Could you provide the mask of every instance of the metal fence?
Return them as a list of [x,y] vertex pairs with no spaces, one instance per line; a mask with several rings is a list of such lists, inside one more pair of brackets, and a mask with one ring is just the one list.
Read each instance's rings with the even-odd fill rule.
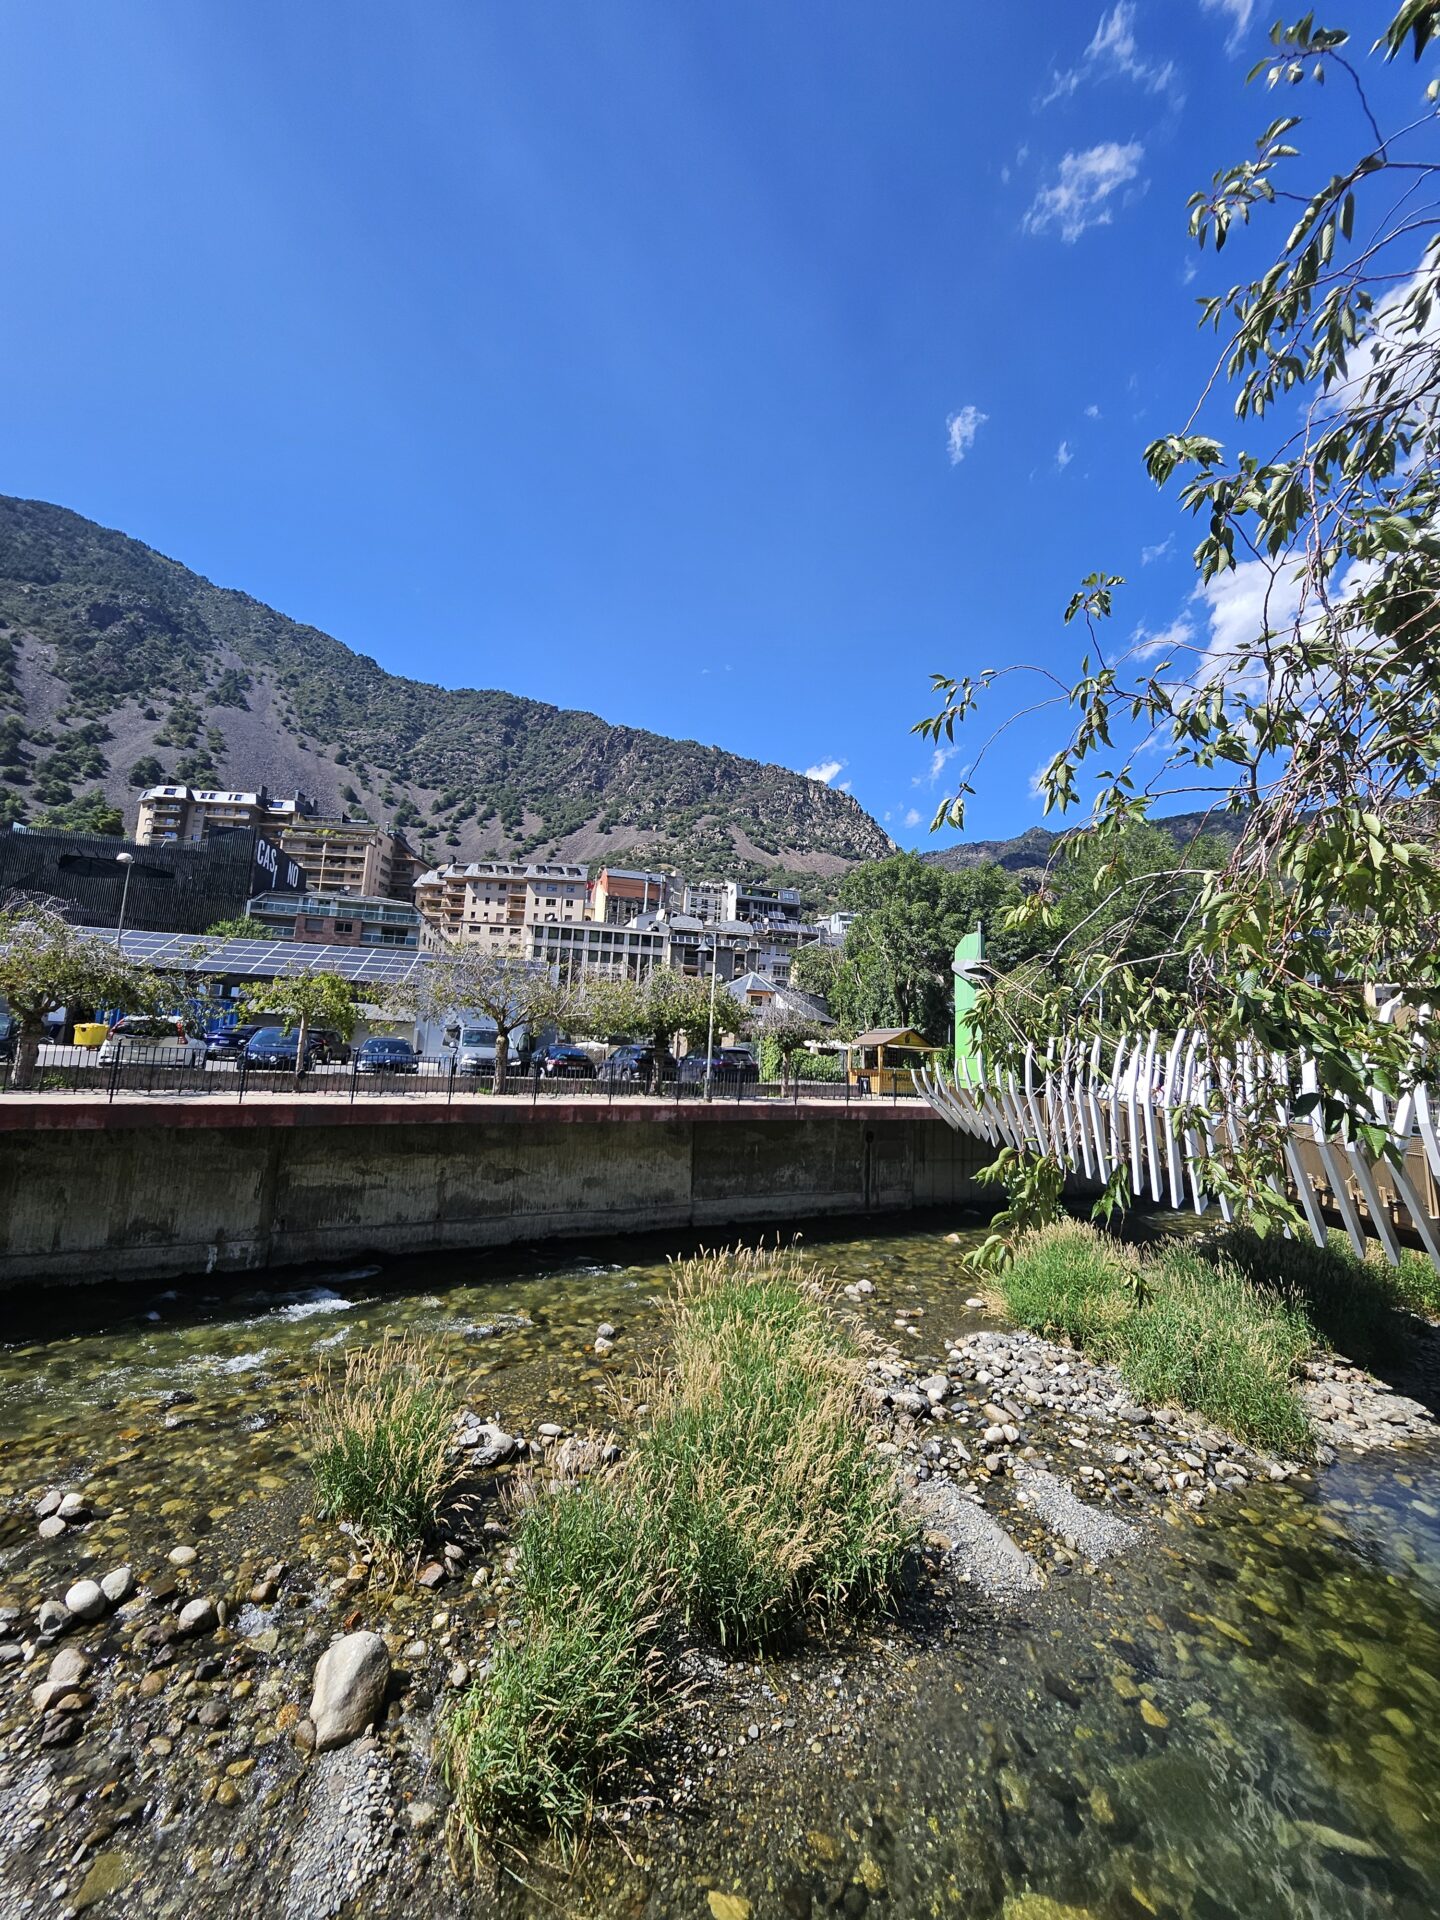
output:
[[243,1056],[180,1064],[169,1060],[137,1058],[101,1062],[95,1049],[45,1045],[24,1084],[17,1084],[14,1058],[0,1061],[0,1095],[65,1095],[112,1101],[118,1096],[197,1097],[243,1103],[248,1097],[300,1095],[353,1103],[382,1098],[451,1103],[483,1097],[538,1104],[549,1100],[581,1100],[607,1104],[647,1099],[679,1104],[699,1101],[783,1103],[823,1101],[844,1105],[920,1103],[920,1094],[874,1093],[845,1081],[793,1080],[786,1085],[722,1071],[714,1074],[708,1089],[702,1076],[669,1075],[653,1086],[644,1078],[597,1075],[549,1075],[511,1070],[503,1094],[496,1096],[492,1072],[459,1072],[454,1055],[417,1057],[413,1067],[375,1069],[355,1055],[347,1062],[317,1063],[301,1072],[255,1068]]

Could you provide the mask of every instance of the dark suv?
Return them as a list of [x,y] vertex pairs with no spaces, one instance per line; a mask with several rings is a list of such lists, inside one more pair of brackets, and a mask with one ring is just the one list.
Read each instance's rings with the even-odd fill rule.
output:
[[640,1043],[627,1043],[616,1048],[599,1067],[597,1078],[601,1083],[646,1086],[675,1077],[676,1059],[667,1051]]
[[[739,1086],[759,1083],[759,1069],[754,1057],[745,1048],[718,1048],[709,1058],[709,1077],[711,1084],[733,1090]],[[691,1086],[704,1084],[707,1078],[707,1056],[703,1053],[691,1053],[679,1062],[678,1076],[679,1084]]]
[[[298,1040],[298,1027],[287,1032],[276,1025],[255,1030],[244,1047],[240,1058],[250,1070],[295,1071]],[[307,1034],[302,1071],[318,1065],[349,1064],[350,1048],[336,1032],[324,1029],[311,1029]]]
[[539,1050],[532,1058],[531,1071],[539,1077],[549,1079],[596,1079],[596,1066],[589,1054],[576,1045],[554,1044]]

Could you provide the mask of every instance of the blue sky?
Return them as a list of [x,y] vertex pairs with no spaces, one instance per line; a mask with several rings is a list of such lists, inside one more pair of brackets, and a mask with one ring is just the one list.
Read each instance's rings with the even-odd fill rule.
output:
[[[1185,239],[1185,197],[1290,103],[1242,86],[1271,14],[1246,0],[1012,0],[1004,7],[824,0],[424,0],[253,0],[228,8],[180,0],[0,1],[5,108],[0,489],[66,504],[323,628],[392,669],[447,684],[497,686],[846,781],[903,844],[922,844],[937,791],[929,752],[907,729],[927,709],[928,675],[1026,659],[1073,663],[1058,614],[1079,574],[1099,565],[1131,577],[1121,623],[1160,629],[1188,613],[1190,525],[1143,475],[1142,445],[1185,420],[1214,348],[1193,331],[1194,296],[1228,278]],[[988,765],[969,831],[1008,834],[1039,816],[1029,781],[1055,740],[1053,722],[1021,726]],[[1326,102],[1335,129],[1307,140],[1307,168],[1350,129],[1343,102]],[[1342,10],[1366,45],[1391,9],[1361,1]]]

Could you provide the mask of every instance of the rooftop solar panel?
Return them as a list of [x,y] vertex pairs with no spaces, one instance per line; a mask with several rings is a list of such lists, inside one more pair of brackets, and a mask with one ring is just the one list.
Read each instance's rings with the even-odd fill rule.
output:
[[[430,962],[430,954],[416,949],[386,950],[335,944],[317,945],[249,939],[211,941],[202,936],[127,930],[121,937],[121,950],[126,958],[159,968],[250,978],[275,978],[289,974],[329,971],[354,982],[397,983],[408,979]],[[113,944],[116,937],[114,929],[85,928],[94,938]]]

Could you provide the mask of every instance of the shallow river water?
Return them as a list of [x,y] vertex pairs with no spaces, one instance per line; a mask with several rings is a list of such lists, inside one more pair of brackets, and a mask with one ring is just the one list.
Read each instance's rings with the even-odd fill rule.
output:
[[[1415,1448],[1340,1463],[1306,1481],[1257,1486],[1158,1522],[1139,1551],[1095,1574],[1072,1573],[1003,1618],[981,1604],[875,1624],[850,1646],[788,1662],[717,1666],[706,1751],[691,1738],[684,1781],[656,1780],[659,1806],[618,1841],[595,1839],[569,1874],[518,1863],[496,1883],[457,1887],[437,1831],[400,1837],[353,1911],[431,1916],[489,1911],[641,1916],[975,1915],[975,1920],[1283,1920],[1440,1914],[1440,1457]],[[113,1863],[91,1888],[97,1913],[302,1914],[282,1832],[312,1767],[288,1735],[315,1652],[346,1617],[423,1641],[414,1691],[395,1711],[410,1757],[393,1765],[396,1801],[440,1791],[422,1756],[446,1661],[473,1651],[485,1592],[365,1588],[343,1535],[312,1517],[301,1424],[306,1396],[325,1357],[394,1328],[433,1340],[465,1403],[515,1430],[607,1424],[611,1395],[655,1344],[673,1239],[418,1260],[259,1285],[200,1282],[167,1293],[82,1291],[9,1312],[0,1357],[0,1603],[32,1613],[42,1597],[122,1562],[163,1584],[175,1545],[197,1548],[195,1591],[233,1596],[235,1616],[214,1647],[219,1673],[176,1672],[168,1700],[119,1679],[73,1747],[39,1752],[29,1700],[39,1670],[0,1668],[0,1916],[67,1911],[97,1858]],[[862,1237],[839,1225],[813,1230],[812,1250],[842,1280],[875,1284],[863,1307],[878,1331],[922,1359],[943,1360],[946,1339],[983,1325],[942,1222],[911,1222]],[[33,1504],[50,1487],[78,1488],[97,1517],[53,1542],[38,1539]],[[311,1570],[271,1608],[243,1598],[269,1562]],[[184,1708],[214,1691],[228,1704],[207,1731]],[[597,1359],[592,1344],[601,1321],[618,1327],[614,1351]]]

